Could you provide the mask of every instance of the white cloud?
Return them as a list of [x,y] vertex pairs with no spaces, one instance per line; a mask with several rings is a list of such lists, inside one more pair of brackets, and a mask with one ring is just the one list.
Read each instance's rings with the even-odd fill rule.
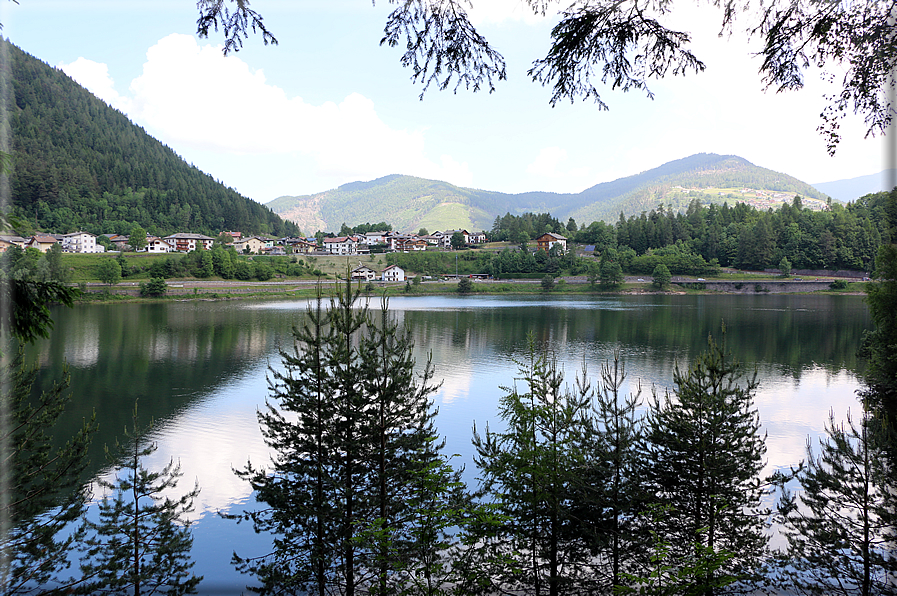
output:
[[574,168],[562,167],[568,159],[567,151],[562,148],[555,146],[542,148],[536,159],[527,166],[527,173],[537,176],[554,179],[581,180],[589,176],[589,169],[585,167]]
[[113,81],[109,73],[107,65],[80,57],[70,64],[61,63],[57,66],[76,82],[113,107],[125,113],[129,112],[132,106],[129,100],[123,97],[115,90]]
[[393,129],[379,117],[372,100],[353,92],[339,102],[328,101],[318,105],[309,104],[300,97],[288,97],[284,90],[267,82],[264,71],[254,70],[236,56],[223,57],[220,48],[209,44],[200,46],[192,36],[172,33],[147,50],[142,74],[130,83],[130,100],[116,96],[106,66],[80,59],[71,66],[82,84],[90,83],[123,106],[133,119],[162,141],[181,151],[187,148],[234,155],[293,155],[298,159],[311,159],[318,175],[344,179],[368,179],[394,173],[415,175],[469,184],[471,176],[466,163],[460,163],[443,154],[437,164],[426,156],[424,132],[420,130]]

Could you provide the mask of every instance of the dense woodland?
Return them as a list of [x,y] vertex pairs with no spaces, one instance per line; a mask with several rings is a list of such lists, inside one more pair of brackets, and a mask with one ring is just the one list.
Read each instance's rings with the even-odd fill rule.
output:
[[580,244],[594,246],[597,254],[611,248],[617,252],[624,270],[643,273],[644,268],[636,264],[642,256],[672,252],[700,257],[706,264],[755,270],[776,268],[785,257],[794,269],[873,271],[878,247],[891,241],[891,233],[887,224],[888,192],[864,196],[846,206],[834,202],[828,210],[816,211],[803,206],[799,196],[777,210],[762,211],[741,202],[734,206],[704,205],[693,199],[685,211],[675,212],[662,206],[637,216],[620,217],[615,226],[599,221],[580,227],[571,217],[565,224],[548,214],[507,215],[496,218],[490,233],[491,240],[503,240],[518,244],[531,240],[546,232],[559,233]]
[[81,230],[96,234],[111,233],[128,234],[133,226],[138,224],[154,235],[188,231],[216,237],[221,230],[237,230],[247,234],[269,233],[278,236],[295,235],[298,227],[183,161],[181,157],[83,88],[58,69],[54,69],[4,40],[9,57],[6,76],[13,83],[5,107],[12,139],[13,171],[10,181],[14,214],[32,225],[35,230],[63,233]]

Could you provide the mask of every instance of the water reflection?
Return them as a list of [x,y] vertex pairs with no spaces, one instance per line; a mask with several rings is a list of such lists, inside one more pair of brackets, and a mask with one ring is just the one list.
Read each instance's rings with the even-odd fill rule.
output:
[[[726,324],[725,342],[736,358],[757,368],[760,385],[756,398],[767,440],[768,469],[792,466],[803,457],[807,436],[819,437],[830,408],[841,418],[856,404],[856,350],[869,319],[863,299],[855,296],[630,296],[605,298],[429,297],[392,299],[391,312],[413,330],[418,363],[432,357],[441,386],[435,395],[438,429],[446,437],[448,453],[458,453],[469,481],[474,479],[470,440],[472,424],[495,426],[497,401],[518,373],[514,361],[524,359],[528,334],[558,357],[570,384],[584,362],[594,380],[604,362],[619,352],[628,370],[627,392],[635,391],[640,382],[645,399],[670,387],[676,366],[684,368]],[[139,398],[141,421],[155,419],[158,450],[148,465],[161,468],[171,458],[181,461],[184,491],[198,478],[202,491],[197,502],[197,543],[227,551],[224,556],[203,555],[196,571],[209,574],[233,573],[228,564],[230,549],[249,529],[216,519],[214,511],[237,511],[252,498],[248,486],[231,472],[248,462],[263,466],[270,456],[258,428],[256,410],[266,404],[268,366],[280,367],[278,348],[292,345],[291,329],[303,315],[306,302],[191,302],[162,304],[88,305],[54,311],[56,326],[50,339],[39,343],[28,354],[41,368],[37,387],[47,387],[60,377],[63,362],[68,360],[74,399],[60,435],[69,435],[95,410],[101,425],[91,451],[92,465],[85,480],[105,472],[102,446],[112,444],[130,422],[134,400]]]

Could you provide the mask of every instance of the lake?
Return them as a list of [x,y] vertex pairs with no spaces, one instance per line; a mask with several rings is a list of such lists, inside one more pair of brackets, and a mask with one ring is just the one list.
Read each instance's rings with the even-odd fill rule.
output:
[[[470,443],[472,425],[498,427],[496,408],[503,387],[512,385],[531,332],[538,344],[556,354],[571,384],[584,361],[594,380],[602,363],[618,352],[627,367],[627,393],[641,386],[643,398],[671,387],[675,366],[685,369],[725,324],[725,344],[736,358],[756,369],[760,385],[755,398],[767,438],[768,470],[794,465],[804,456],[807,437],[818,438],[830,410],[842,419],[850,408],[857,413],[857,350],[864,330],[871,326],[866,304],[860,296],[824,295],[634,295],[606,297],[532,296],[401,297],[390,300],[390,311],[413,330],[418,363],[431,354],[441,386],[435,397],[438,430],[446,439],[446,453],[459,454],[454,463],[466,465],[465,480],[475,482]],[[102,453],[131,422],[134,400],[138,399],[141,422],[155,421],[153,437],[160,448],[145,464],[159,469],[172,458],[180,461],[184,475],[179,488],[189,490],[197,479],[202,490],[196,502],[193,553],[196,573],[205,576],[200,593],[239,593],[251,578],[238,575],[229,564],[234,548],[242,555],[263,554],[268,540],[253,533],[250,526],[221,519],[216,512],[238,512],[254,503],[249,487],[231,472],[247,463],[263,464],[269,457],[254,413],[266,403],[268,367],[280,367],[279,349],[292,347],[291,327],[304,315],[305,301],[189,302],[81,305],[53,310],[56,323],[52,336],[29,349],[28,358],[41,366],[37,385],[44,388],[60,378],[63,362],[67,362],[74,399],[63,421],[62,434],[73,432],[94,410],[101,425],[92,447],[88,481],[109,472]]]

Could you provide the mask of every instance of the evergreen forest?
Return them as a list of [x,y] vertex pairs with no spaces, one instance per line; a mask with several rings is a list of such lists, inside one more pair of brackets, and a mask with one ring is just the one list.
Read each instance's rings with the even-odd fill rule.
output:
[[128,235],[137,224],[154,236],[186,231],[216,237],[221,230],[240,230],[244,235],[263,234],[285,236],[298,234],[297,226],[280,218],[268,208],[244,196],[186,162],[172,150],[129,121],[126,116],[101,101],[62,72],[33,57],[4,39],[4,79],[12,84],[2,109],[9,128],[13,158],[10,180],[13,214],[33,228],[18,231],[25,234],[41,231],[60,233],[86,231],[94,234],[115,233]]

